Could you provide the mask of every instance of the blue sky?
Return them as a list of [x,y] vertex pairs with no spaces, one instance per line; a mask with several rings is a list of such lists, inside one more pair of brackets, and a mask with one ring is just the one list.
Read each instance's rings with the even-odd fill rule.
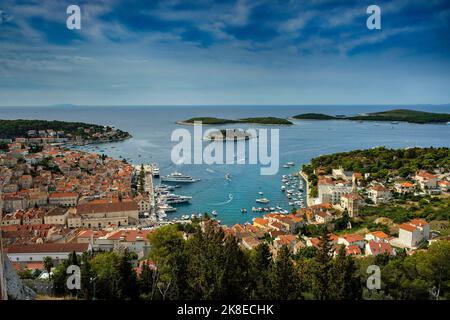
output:
[[[311,104],[450,104],[450,0],[345,1],[341,0],[260,0],[214,1],[210,0],[122,1],[24,1],[0,0],[0,105],[45,105],[60,104],[101,105],[142,105]],[[380,5],[382,14],[382,30],[366,29],[366,7],[372,4]],[[66,7],[75,3],[81,7],[81,30],[67,30],[66,25]]]

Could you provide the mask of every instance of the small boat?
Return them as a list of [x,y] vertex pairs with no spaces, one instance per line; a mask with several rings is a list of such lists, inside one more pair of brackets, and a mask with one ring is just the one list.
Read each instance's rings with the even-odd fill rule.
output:
[[258,192],[259,195],[263,195],[263,192]]
[[247,209],[245,208],[241,208],[241,213],[247,213]]
[[290,166],[286,164],[282,166],[284,167],[282,168],[290,168]]
[[266,204],[270,202],[270,200],[266,198],[258,198],[260,199],[256,199],[257,204],[258,203],[261,203]]
[[196,218],[196,214],[194,213],[192,214],[191,215],[191,219],[195,219]]
[[286,190],[285,186],[281,186],[280,190],[283,192]]
[[295,163],[291,161],[286,163],[288,164],[286,165],[290,166],[294,166],[295,164]]
[[226,175],[225,173],[225,180],[230,181],[231,181],[231,176],[228,172]]
[[215,210],[214,210],[210,213],[214,216],[217,216],[218,212]]

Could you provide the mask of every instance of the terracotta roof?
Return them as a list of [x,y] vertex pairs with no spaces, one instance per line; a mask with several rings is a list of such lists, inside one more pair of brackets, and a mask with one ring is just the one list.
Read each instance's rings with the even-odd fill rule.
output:
[[410,223],[412,225],[416,226],[423,227],[423,226],[428,224],[425,220],[416,218],[416,219],[411,220]]
[[381,185],[376,185],[370,188],[371,190],[380,191],[387,191],[389,190],[385,187]]
[[6,248],[7,253],[59,253],[74,252],[72,251],[79,252],[85,252],[89,249],[89,244],[85,243],[45,243],[43,244],[34,244],[12,245]]
[[409,188],[414,187],[414,184],[410,182],[405,182],[401,183],[401,186],[404,187]]
[[438,178],[436,176],[425,171],[419,171],[416,175],[425,179],[434,179]]
[[267,225],[268,224],[268,220],[261,218],[255,218],[254,221],[255,224],[263,225]]
[[401,224],[399,227],[399,228],[410,232],[414,232],[416,229],[417,228],[413,225],[406,223],[405,224]]
[[391,255],[393,254],[393,249],[389,243],[381,242],[369,241],[368,244],[372,253],[372,254],[376,255],[380,254],[387,253]]
[[69,192],[56,192],[58,193],[54,193],[50,194],[49,198],[63,198],[74,197],[78,197],[78,195],[77,193]]
[[123,241],[130,242],[140,241],[144,241],[148,242],[149,241],[147,237],[147,235],[151,233],[151,231],[145,230],[146,231],[140,230],[120,230],[109,233],[104,237],[110,240],[121,240],[122,236],[123,237]]
[[359,246],[355,245],[349,245],[346,249],[346,255],[359,255],[361,254],[361,250]]
[[375,231],[368,233],[371,234],[379,238],[384,238],[382,239],[388,238],[388,235],[382,231]]
[[363,238],[363,237],[357,234],[346,234],[342,236],[347,242],[351,243],[361,241],[365,240]]
[[125,202],[103,203],[91,203],[79,204],[77,207],[77,214],[102,213],[114,212],[129,211],[134,211],[138,210],[138,204],[133,201],[123,201]]

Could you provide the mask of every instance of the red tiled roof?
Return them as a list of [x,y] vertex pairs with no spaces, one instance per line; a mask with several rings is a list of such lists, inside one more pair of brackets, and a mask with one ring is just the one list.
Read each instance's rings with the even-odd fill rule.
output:
[[424,227],[423,226],[428,224],[425,220],[416,218],[416,219],[411,220],[410,223],[412,225],[420,227]]
[[410,224],[406,223],[405,224],[401,224],[399,227],[399,228],[410,232],[414,232],[416,229],[416,227]]
[[375,255],[386,253],[390,254],[391,256],[393,253],[393,249],[389,243],[381,242],[369,241],[368,244],[372,253]]
[[133,201],[121,201],[123,202],[103,203],[90,203],[80,204],[77,206],[77,210],[78,214],[100,213],[115,212],[130,211],[134,211],[138,210],[138,204]]
[[361,241],[365,240],[363,238],[363,237],[357,234],[346,234],[342,236],[347,242],[351,243]]
[[63,198],[74,197],[78,197],[78,195],[77,193],[69,192],[56,192],[58,193],[53,193],[48,197],[51,198]]
[[359,255],[361,254],[361,250],[359,246],[355,245],[349,245],[346,249],[346,255]]

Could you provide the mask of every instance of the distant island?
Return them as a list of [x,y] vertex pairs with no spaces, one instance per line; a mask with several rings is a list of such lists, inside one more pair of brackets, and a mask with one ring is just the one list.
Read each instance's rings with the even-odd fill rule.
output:
[[212,132],[209,133],[204,139],[204,140],[209,141],[231,141],[248,140],[252,138],[256,138],[252,134],[244,130],[234,129],[222,129],[220,130],[216,130]]
[[450,114],[446,113],[435,113],[404,109],[396,109],[392,110],[372,113],[363,114],[356,116],[334,116],[317,113],[307,113],[294,116],[291,119],[302,120],[302,119],[309,120],[345,120],[368,121],[398,121],[423,124],[428,123],[445,123],[450,121]]
[[175,122],[178,124],[185,125],[194,125],[194,122],[202,122],[203,125],[220,125],[245,123],[248,124],[274,125],[292,125],[293,123],[287,119],[272,117],[259,117],[245,118],[234,120],[217,118],[213,117],[195,117],[187,120],[179,121]]
[[40,143],[44,142],[49,143],[68,143],[76,145],[81,145],[93,143],[99,143],[125,140],[132,137],[129,133],[115,128],[111,126],[106,126],[76,122],[33,120],[18,119],[16,120],[0,120],[0,140],[11,140],[19,138],[25,141],[30,142]]

